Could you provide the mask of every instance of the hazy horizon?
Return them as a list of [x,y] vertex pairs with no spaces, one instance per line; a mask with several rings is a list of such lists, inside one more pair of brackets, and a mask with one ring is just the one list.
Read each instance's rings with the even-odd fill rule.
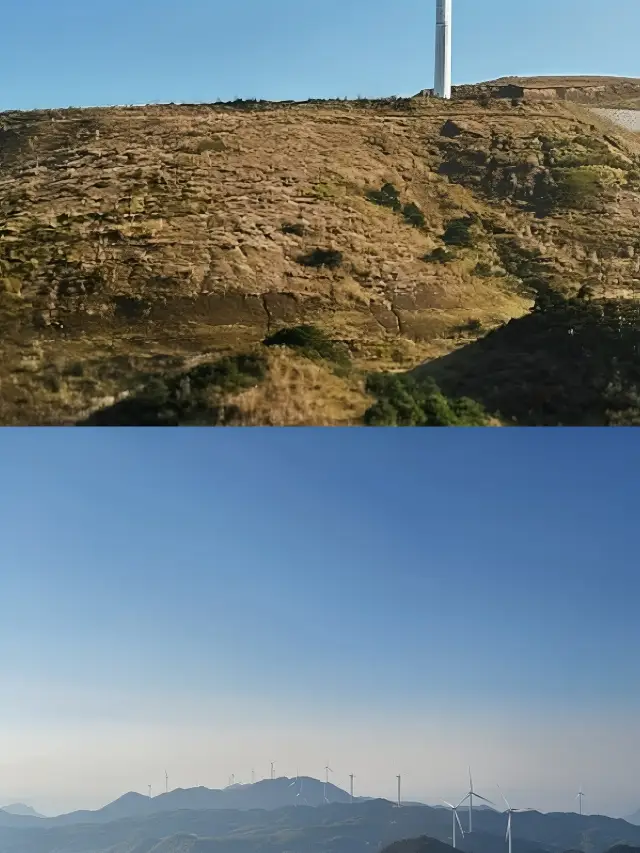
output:
[[5,431],[0,449],[3,549],[2,590],[6,616],[0,622],[3,674],[0,680],[0,803],[23,802],[46,814],[100,807],[129,790],[161,792],[167,768],[171,787],[224,787],[233,773],[238,781],[268,775],[271,759],[277,775],[322,777],[329,762],[334,783],[348,789],[348,773],[356,773],[356,794],[396,799],[396,774],[403,774],[403,797],[432,803],[465,795],[469,763],[479,792],[497,802],[499,782],[513,806],[570,812],[580,784],[585,792],[584,811],[624,817],[640,805],[634,792],[640,695],[635,669],[640,628],[636,616],[640,581],[628,556],[635,553],[635,511],[640,489],[633,431],[251,431],[165,431],[17,431]]

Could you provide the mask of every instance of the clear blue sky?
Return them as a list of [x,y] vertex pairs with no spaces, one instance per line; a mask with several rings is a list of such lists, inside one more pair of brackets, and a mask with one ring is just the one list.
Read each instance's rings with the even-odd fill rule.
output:
[[[77,106],[125,103],[211,101],[236,97],[303,100],[309,97],[410,95],[432,84],[434,0],[208,0],[112,0],[106,3],[67,0],[10,0],[2,9],[3,48],[0,54],[0,109]],[[636,0],[619,0],[606,6],[601,0],[455,0],[455,82],[471,82],[511,74],[594,73],[640,77],[637,36],[640,31],[640,3]]]
[[[175,743],[201,718],[219,715],[237,735],[235,754],[216,758],[228,776],[249,735],[264,727],[262,763],[275,751],[283,773],[295,774],[297,762],[317,776],[329,757],[337,773],[343,753],[364,764],[366,752],[350,755],[359,734],[383,731],[403,756],[409,785],[412,757],[430,719],[434,750],[443,749],[443,726],[456,724],[459,752],[456,774],[473,758],[493,786],[497,778],[537,799],[532,805],[556,807],[555,795],[537,775],[539,757],[529,756],[518,769],[508,763],[523,743],[517,724],[538,727],[528,737],[537,750],[566,750],[568,785],[590,785],[591,805],[614,810],[631,773],[628,719],[640,710],[637,542],[637,509],[640,504],[640,444],[637,431],[505,430],[486,431],[196,430],[32,430],[4,430],[0,436],[2,550],[0,642],[3,666],[0,700],[5,727],[0,750],[13,769],[0,780],[0,797],[22,796],[49,807],[59,760],[77,768],[62,808],[85,803],[82,761],[109,762],[109,738],[141,748],[136,724],[167,726],[156,738],[160,774],[167,758],[157,744]],[[98,802],[136,785],[112,772],[113,788],[95,790]],[[443,767],[439,789],[424,788],[424,796],[446,796],[450,767]],[[184,747],[173,763],[196,784]],[[381,770],[370,767],[370,789],[384,790]],[[490,756],[470,734],[484,725]],[[589,744],[589,766],[580,755],[579,738]],[[405,724],[400,735],[390,716],[398,713]],[[299,727],[296,752],[287,731]],[[611,740],[606,756],[593,749]],[[311,742],[327,745],[313,756]],[[44,748],[53,763],[42,766]]]

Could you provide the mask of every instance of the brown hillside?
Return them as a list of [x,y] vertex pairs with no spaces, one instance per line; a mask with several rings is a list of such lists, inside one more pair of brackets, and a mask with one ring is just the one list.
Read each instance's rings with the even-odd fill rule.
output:
[[[0,422],[6,424],[73,423],[129,394],[150,378],[227,354],[255,350],[266,335],[283,326],[312,322],[349,347],[355,370],[403,370],[448,353],[530,309],[536,292],[504,264],[512,248],[541,251],[546,260],[544,285],[576,290],[588,280],[601,296],[635,298],[640,287],[639,184],[640,140],[569,104],[528,104],[389,100],[369,103],[247,104],[56,110],[0,114]],[[368,403],[361,381],[317,365],[307,371],[285,353],[270,358],[271,386],[243,393],[240,422],[287,422],[286,383],[305,401],[290,415],[293,423],[358,423]],[[552,169],[585,169],[599,193],[577,208],[544,209]],[[427,261],[452,219],[474,215],[473,245],[454,248],[449,259]],[[367,194],[393,183],[402,204],[415,203],[424,215],[424,223],[411,224],[400,212],[373,202]],[[342,254],[335,266],[310,266],[317,248]],[[275,398],[280,408],[270,417],[266,410]]]

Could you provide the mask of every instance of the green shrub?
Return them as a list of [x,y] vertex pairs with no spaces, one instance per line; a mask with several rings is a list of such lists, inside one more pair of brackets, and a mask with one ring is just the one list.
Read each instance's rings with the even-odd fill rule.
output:
[[430,253],[426,254],[422,257],[422,261],[429,262],[446,263],[455,259],[455,254],[439,246]]
[[469,320],[458,328],[459,331],[465,333],[470,333],[472,334],[481,332],[483,329],[483,324],[479,319],[475,318]]
[[484,426],[488,424],[488,416],[479,403],[465,398],[453,399],[446,398],[432,379],[417,380],[410,376],[391,374],[374,374],[368,378],[366,385],[367,392],[378,399],[367,411],[363,420],[367,426]]
[[474,240],[471,232],[471,228],[475,221],[474,217],[468,216],[452,220],[447,224],[442,238],[444,243],[451,246],[469,247],[474,245]]
[[94,413],[80,425],[93,426],[153,426],[216,425],[225,424],[235,411],[235,407],[224,404],[224,396],[237,393],[259,384],[267,376],[267,363],[263,356],[251,354],[225,357],[213,363],[199,365],[185,372],[169,376],[151,378],[140,392],[107,408]]
[[345,366],[350,363],[348,350],[343,344],[333,341],[324,331],[313,325],[301,325],[295,327],[283,328],[266,338],[263,342],[265,346],[285,346],[299,351],[307,357],[324,359],[338,365]]
[[374,190],[370,190],[365,194],[369,200],[378,205],[388,207],[396,211],[400,211],[402,207],[399,196],[398,190],[391,183],[387,183],[378,191]]
[[297,222],[299,223],[284,223],[281,228],[282,233],[286,234],[299,236],[301,237],[306,234],[306,228],[303,223]]
[[475,267],[473,272],[475,276],[484,277],[490,277],[494,275],[494,273],[492,265],[486,262],[478,262]]
[[341,252],[336,250],[331,249],[327,250],[316,248],[306,255],[298,257],[298,262],[302,265],[310,267],[326,267],[330,269],[334,269],[340,267],[343,261],[343,256]]
[[425,223],[425,219],[424,215],[420,209],[416,204],[412,202],[404,205],[402,212],[406,222],[416,227],[424,227]]

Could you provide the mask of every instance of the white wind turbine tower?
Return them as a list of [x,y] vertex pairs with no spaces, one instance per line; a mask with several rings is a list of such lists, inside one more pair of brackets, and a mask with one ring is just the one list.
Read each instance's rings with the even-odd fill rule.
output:
[[518,809],[512,809],[501,790],[501,794],[507,806],[508,821],[507,826],[506,839],[508,842],[508,853],[512,853],[512,814],[517,813],[531,811],[535,810],[530,808]]
[[354,793],[354,782],[355,774],[351,773],[349,779],[350,777],[350,802],[353,803]]
[[452,811],[452,846],[455,850],[456,846],[456,822],[458,826],[463,837],[465,833],[464,832],[457,810],[464,801],[464,800],[460,802],[457,806],[455,806],[444,799],[443,801]]
[[472,825],[473,813],[473,798],[475,797],[491,805],[495,805],[493,802],[485,798],[474,791],[471,770],[469,766],[469,781],[470,787],[468,792],[459,805],[463,803],[468,799],[469,804],[468,809],[469,813],[468,828],[468,834],[472,833],[473,829]]
[[582,801],[584,796],[585,796],[582,790],[582,786],[581,785],[578,793],[575,798],[579,800],[579,814],[582,815],[583,813],[583,808]]
[[[299,772],[297,768],[296,774],[296,778],[291,781],[288,787],[292,787],[298,785],[299,783]],[[295,805],[298,805],[298,799],[297,799],[300,795],[300,791],[298,790],[296,794]]]
[[168,774],[166,768],[165,771],[165,793],[168,793]]
[[324,790],[323,797],[324,803],[328,803],[327,793],[327,787],[329,783],[329,773],[333,772],[331,768],[327,764],[325,767],[325,777]]
[[401,775],[397,775],[397,807],[400,808],[401,806]]
[[451,99],[452,83],[452,0],[436,0],[436,50],[435,69],[434,92],[437,97]]
[[275,761],[271,761],[270,764],[270,777],[272,781],[274,778],[274,769]]

